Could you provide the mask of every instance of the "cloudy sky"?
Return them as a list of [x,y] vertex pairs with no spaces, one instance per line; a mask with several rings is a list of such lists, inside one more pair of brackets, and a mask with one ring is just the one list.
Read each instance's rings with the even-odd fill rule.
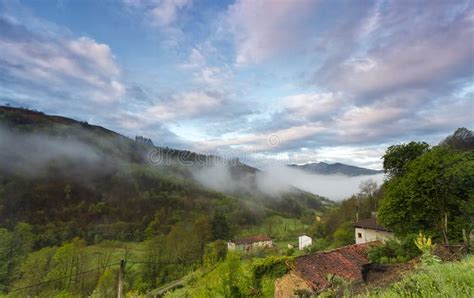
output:
[[63,115],[105,126],[131,137],[142,135],[152,138],[155,144],[225,155],[238,155],[258,164],[265,160],[288,162],[335,161],[380,169],[380,157],[388,145],[413,140],[423,140],[434,144],[461,126],[474,128],[474,2],[461,0],[395,1],[244,0],[226,1],[170,0],[84,0],[32,1],[0,0],[0,104],[29,107],[49,113]]

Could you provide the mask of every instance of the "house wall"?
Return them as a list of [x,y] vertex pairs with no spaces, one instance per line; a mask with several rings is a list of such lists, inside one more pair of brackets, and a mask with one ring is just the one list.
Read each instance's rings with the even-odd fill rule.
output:
[[228,250],[233,250],[248,251],[252,249],[253,248],[261,248],[270,247],[272,246],[272,242],[271,240],[269,241],[265,241],[255,242],[251,244],[242,244],[238,245],[234,243],[228,243]]
[[299,250],[303,250],[306,247],[312,245],[312,238],[311,238],[307,236],[301,236],[298,238],[299,246]]
[[385,241],[394,238],[394,234],[390,232],[374,230],[370,229],[359,228],[355,228],[355,242],[356,244],[360,244],[378,240]]
[[271,247],[272,245],[272,241],[259,241],[261,242],[257,242],[253,243],[253,246],[256,247]]

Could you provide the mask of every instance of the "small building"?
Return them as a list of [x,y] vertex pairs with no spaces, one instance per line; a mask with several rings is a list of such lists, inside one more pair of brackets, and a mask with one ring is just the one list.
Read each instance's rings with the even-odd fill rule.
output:
[[390,230],[378,224],[376,218],[375,217],[371,218],[359,221],[353,224],[355,231],[355,244],[361,244],[379,240],[384,241],[395,238],[394,233]]
[[228,250],[236,250],[249,251],[253,249],[260,248],[266,248],[271,247],[273,246],[272,239],[269,237],[265,235],[253,235],[255,236],[251,236],[243,238],[237,239],[234,241],[229,241],[228,244]]
[[298,246],[299,250],[303,250],[304,248],[312,245],[312,238],[306,235],[301,235],[303,236],[298,237]]

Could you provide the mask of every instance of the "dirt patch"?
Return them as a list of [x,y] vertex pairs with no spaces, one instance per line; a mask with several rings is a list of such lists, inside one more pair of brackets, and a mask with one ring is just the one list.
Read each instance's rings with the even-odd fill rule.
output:
[[373,266],[367,273],[366,277],[365,282],[358,283],[352,287],[352,294],[360,294],[365,293],[369,290],[376,288],[385,288],[389,286],[389,285],[402,279],[406,273],[413,270],[417,263],[416,259],[406,263],[390,265],[383,265]]
[[299,297],[294,293],[299,292],[304,292],[306,291],[311,293],[312,291],[311,287],[301,278],[293,273],[289,273],[280,278],[275,281],[275,292],[274,297],[276,298]]

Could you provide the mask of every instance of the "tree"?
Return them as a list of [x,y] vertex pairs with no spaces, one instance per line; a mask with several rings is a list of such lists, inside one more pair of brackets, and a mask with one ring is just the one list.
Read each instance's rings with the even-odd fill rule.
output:
[[32,228],[29,224],[22,222],[17,223],[12,232],[5,229],[0,229],[0,292],[6,290],[12,281],[18,278],[20,274],[19,266],[24,261],[26,257],[31,251],[34,243],[34,239],[32,231]]
[[352,222],[347,222],[342,224],[341,224],[333,234],[334,244],[337,247],[353,244],[355,240],[354,232],[354,228],[352,224]]
[[226,218],[223,214],[219,213],[216,213],[213,218],[211,222],[212,229],[212,233],[215,240],[229,240],[231,237],[231,229],[228,223]]
[[212,233],[212,227],[210,222],[207,217],[203,217],[198,219],[194,222],[193,227],[191,233],[195,235],[197,239],[199,251],[200,256],[203,256],[204,252],[205,245],[211,240],[213,236]]
[[429,145],[424,142],[413,142],[413,141],[407,144],[393,145],[388,148],[383,158],[383,164],[384,172],[391,178],[403,175],[409,162],[414,160],[420,156],[424,153],[429,149]]
[[223,261],[226,257],[228,249],[227,248],[227,243],[223,240],[217,240],[215,241],[210,243],[206,245],[203,257],[203,262],[205,266],[210,267],[215,265],[219,262]]
[[442,142],[441,143],[442,146],[446,146],[452,149],[463,151],[470,150],[474,150],[474,135],[472,131],[466,128],[462,127],[463,128],[458,128],[454,133],[453,135],[449,136]]
[[9,269],[10,257],[12,238],[12,233],[6,229],[0,228],[0,293],[5,292],[8,286],[9,282]]
[[[358,210],[362,214],[360,215],[364,215],[364,212],[369,214],[363,217],[371,216],[371,213],[376,211],[377,209],[378,198],[377,194],[379,189],[377,183],[373,179],[369,179],[361,182],[359,187],[360,191],[358,195],[359,199]],[[362,206],[362,203],[365,203],[366,206]]]
[[113,297],[117,296],[116,272],[114,272],[110,269],[106,269],[102,275],[100,277],[98,281],[97,286],[93,293],[92,297],[104,298]]
[[392,229],[399,235],[405,235],[417,233],[423,231],[431,235],[440,235],[446,244],[450,239],[458,241],[462,239],[463,230],[469,234],[472,229],[474,215],[472,206],[474,202],[474,151],[461,152],[451,150],[445,147],[435,147],[418,158],[408,164],[403,175],[394,177],[384,184],[384,196],[379,213],[379,217],[383,224]]
[[[46,247],[40,250],[29,254],[25,260],[20,267],[21,279],[14,283],[14,288],[21,288],[26,287],[30,285],[46,281],[48,276],[49,271],[52,270],[53,263],[52,260],[57,248],[55,247]],[[42,291],[46,290],[48,286],[52,286],[47,283],[41,286],[28,288],[22,291],[20,295],[35,297],[39,296]]]
[[144,288],[151,288],[156,286],[157,279],[160,278],[165,268],[161,264],[166,257],[166,238],[164,235],[156,236],[145,242],[145,263],[143,267]]
[[85,241],[76,237],[70,242],[64,244],[56,250],[52,259],[53,265],[53,269],[48,274],[48,279],[60,279],[54,285],[56,288],[73,292],[80,293],[82,281],[85,276],[77,275],[86,269],[87,261],[86,262],[87,256],[83,249],[85,246]]

